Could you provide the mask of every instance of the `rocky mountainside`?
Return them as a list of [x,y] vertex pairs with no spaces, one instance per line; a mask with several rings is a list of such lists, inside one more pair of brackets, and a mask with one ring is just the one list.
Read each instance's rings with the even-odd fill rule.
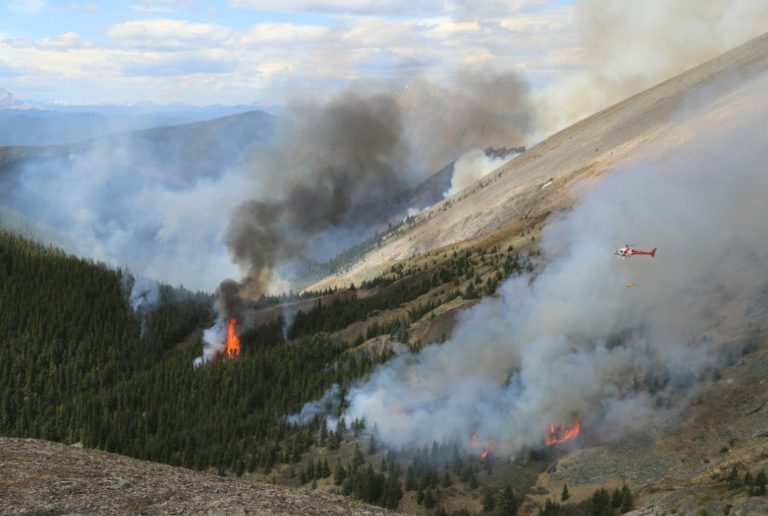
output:
[[[711,166],[727,175],[744,159],[758,175],[759,151],[767,143],[763,127],[768,115],[768,35],[763,35],[729,52],[594,115],[546,139],[471,187],[418,214],[411,222],[384,236],[383,243],[350,268],[309,287],[315,289],[356,284],[403,269],[426,275],[439,271],[443,257],[467,252],[492,253],[491,263],[499,263],[494,249],[535,247],[549,221],[560,222],[578,208],[578,199],[633,167],[647,171],[657,193],[667,192],[668,185],[661,173],[673,175],[695,159],[697,147],[708,146],[722,162]],[[653,426],[636,414],[638,430],[620,437],[591,433],[576,446],[558,451],[529,494],[540,508],[547,499],[558,500],[565,483],[571,493],[570,503],[588,501],[597,488],[630,485],[636,494],[636,514],[768,514],[768,498],[757,493],[751,479],[768,468],[768,415],[766,367],[768,356],[768,339],[765,326],[768,297],[764,294],[748,302],[739,297],[748,287],[726,296],[711,292],[706,295],[682,292],[680,308],[710,303],[715,307],[708,322],[690,331],[714,334],[724,350],[730,348],[733,355],[713,369],[685,394],[688,398],[674,415]],[[464,295],[464,304],[457,307],[442,306],[434,311],[435,320],[420,321],[411,328],[411,343],[444,340],[468,297]],[[712,194],[732,210],[743,210],[738,200],[745,196],[736,183],[734,189]],[[683,185],[677,198],[681,213],[695,195],[693,185]],[[747,262],[752,267],[763,267],[764,239],[757,239],[755,255]],[[668,244],[663,260],[692,260],[685,250],[675,254]],[[721,271],[717,268],[705,272],[692,287],[699,288]],[[592,224],[628,226],[627,222],[594,217]],[[655,294],[649,281],[643,294],[636,290],[633,299]],[[687,234],[677,232],[675,239],[694,245]],[[729,245],[715,251],[733,255],[734,247]],[[648,213],[654,213],[656,199],[649,199]],[[440,317],[445,317],[438,331],[419,327],[440,325]],[[718,231],[702,235],[703,240],[716,238]],[[664,220],[674,232],[674,216]],[[488,281],[481,269],[479,285]],[[698,360],[695,350],[689,360]],[[445,314],[454,311],[453,321]],[[643,235],[651,240],[659,235]]]
[[[768,67],[768,35],[763,35],[714,59],[585,119],[544,140],[471,187],[423,211],[405,228],[387,237],[387,242],[344,273],[327,278],[308,288],[313,290],[359,283],[379,275],[394,262],[423,254],[441,247],[484,237],[498,231],[518,232],[518,225],[542,221],[552,212],[567,209],[573,204],[574,193],[584,181],[617,169],[623,164],[647,156],[657,156],[680,147],[695,136],[692,120],[708,124],[711,131],[729,131],[740,116],[753,118],[763,116],[768,105],[754,93],[765,86]],[[719,118],[730,122],[726,124],[709,123]]]
[[318,514],[375,515],[394,514],[384,509],[353,502],[344,497],[207,474],[88,449],[37,440],[0,437],[0,513],[5,514],[281,514],[291,515]]

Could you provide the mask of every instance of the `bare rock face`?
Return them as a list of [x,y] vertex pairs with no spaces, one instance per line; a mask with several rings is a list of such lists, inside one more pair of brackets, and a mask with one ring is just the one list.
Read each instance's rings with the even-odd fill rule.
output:
[[339,496],[223,477],[130,458],[124,456],[39,440],[0,437],[0,514],[297,514],[327,514],[364,515],[393,514],[387,510],[354,502]]

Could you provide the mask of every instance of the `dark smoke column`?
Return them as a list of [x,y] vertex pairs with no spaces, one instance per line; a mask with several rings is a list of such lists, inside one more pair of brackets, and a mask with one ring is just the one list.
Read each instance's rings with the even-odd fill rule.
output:
[[306,243],[322,232],[349,222],[345,219],[353,204],[369,203],[388,198],[403,188],[407,155],[399,107],[394,99],[386,95],[364,96],[347,93],[319,110],[293,114],[289,119],[301,121],[290,127],[274,152],[270,177],[278,179],[273,198],[248,200],[234,209],[226,234],[226,241],[233,258],[247,273],[241,281],[225,280],[218,289],[219,318],[215,327],[206,332],[202,361],[207,360],[224,348],[220,336],[225,333],[225,322],[231,317],[243,318],[243,298],[256,299],[267,292],[275,267],[284,261],[306,254]]

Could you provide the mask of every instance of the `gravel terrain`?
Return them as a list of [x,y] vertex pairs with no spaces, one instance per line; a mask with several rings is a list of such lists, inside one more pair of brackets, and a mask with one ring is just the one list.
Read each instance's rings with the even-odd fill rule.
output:
[[394,514],[384,509],[357,503],[339,496],[223,477],[130,458],[124,456],[39,440],[0,437],[0,514],[100,514],[252,514],[256,515],[279,514],[295,515],[316,514],[375,515]]

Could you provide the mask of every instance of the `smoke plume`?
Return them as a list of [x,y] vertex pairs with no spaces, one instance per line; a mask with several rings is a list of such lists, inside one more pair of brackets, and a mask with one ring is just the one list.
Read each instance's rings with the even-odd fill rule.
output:
[[443,193],[443,197],[448,197],[472,185],[477,181],[503,165],[524,151],[524,147],[508,149],[505,148],[498,152],[490,148],[483,151],[475,149],[464,154],[453,164],[453,172],[450,189]]
[[[628,428],[644,428],[681,406],[707,375],[742,352],[746,343],[730,340],[744,333],[748,318],[762,318],[768,289],[768,208],[764,201],[768,178],[761,164],[765,138],[760,115],[743,115],[732,131],[722,135],[710,126],[708,135],[669,152],[664,158],[629,164],[592,186],[572,212],[549,223],[540,245],[549,262],[536,277],[523,276],[510,279],[500,289],[499,298],[488,298],[462,314],[453,338],[444,344],[426,346],[419,354],[404,353],[377,370],[368,381],[350,389],[347,419],[366,418],[388,444],[408,446],[447,440],[466,442],[471,435],[494,436],[497,447],[510,454],[529,446],[541,446],[545,425],[578,419],[592,438],[616,439]],[[638,257],[630,263],[617,259],[611,252],[629,241],[639,247],[659,247],[656,258]],[[706,123],[698,123],[696,128],[705,134]]]
[[281,261],[305,255],[307,241],[317,234],[345,223],[354,224],[344,219],[353,203],[362,203],[390,197],[405,186],[403,178],[407,162],[407,147],[402,138],[402,124],[395,99],[384,95],[365,97],[350,93],[316,112],[307,114],[295,134],[293,142],[278,149],[270,164],[278,167],[273,174],[285,177],[285,183],[271,192],[268,198],[252,199],[241,204],[234,210],[226,232],[226,240],[235,261],[247,271],[242,283],[241,294],[254,299],[265,293],[272,278],[274,267]]
[[459,71],[451,83],[438,86],[422,79],[414,79],[401,89],[398,99],[407,128],[407,138],[414,149],[418,149],[418,158],[422,163],[422,167],[430,171],[436,171],[455,160],[468,151],[490,147],[518,146],[526,144],[535,115],[528,84],[524,77],[509,71],[498,73],[481,69]]
[[553,82],[550,87],[538,95],[537,132],[542,136],[547,136],[583,118],[695,66],[768,31],[768,4],[762,0],[713,0],[705,2],[694,0],[627,2],[623,0],[581,0],[575,4],[575,16],[584,67]]
[[271,122],[269,115],[250,113],[207,126],[203,124],[158,129],[109,137],[67,147],[42,148],[28,158],[3,165],[0,171],[0,202],[46,230],[27,232],[63,246],[67,252],[101,261],[113,266],[126,267],[136,274],[197,290],[213,290],[223,275],[237,273],[221,240],[231,207],[247,199],[246,193],[260,179],[246,173],[242,165],[266,138]]
[[232,257],[246,274],[240,281],[224,280],[218,290],[220,316],[215,326],[204,335],[203,361],[209,359],[222,349],[224,326],[230,317],[249,318],[243,299],[256,299],[267,293],[274,278],[275,268],[282,263],[311,255],[309,244],[316,237],[335,229],[347,227],[353,232],[357,230],[355,221],[347,218],[352,204],[364,204],[389,199],[406,185],[408,148],[403,139],[403,127],[398,106],[394,98],[382,94],[365,96],[350,92],[319,108],[306,107],[296,108],[284,118],[280,141],[262,161],[253,165],[267,180],[258,197],[241,203],[233,210],[226,232],[226,241]]

